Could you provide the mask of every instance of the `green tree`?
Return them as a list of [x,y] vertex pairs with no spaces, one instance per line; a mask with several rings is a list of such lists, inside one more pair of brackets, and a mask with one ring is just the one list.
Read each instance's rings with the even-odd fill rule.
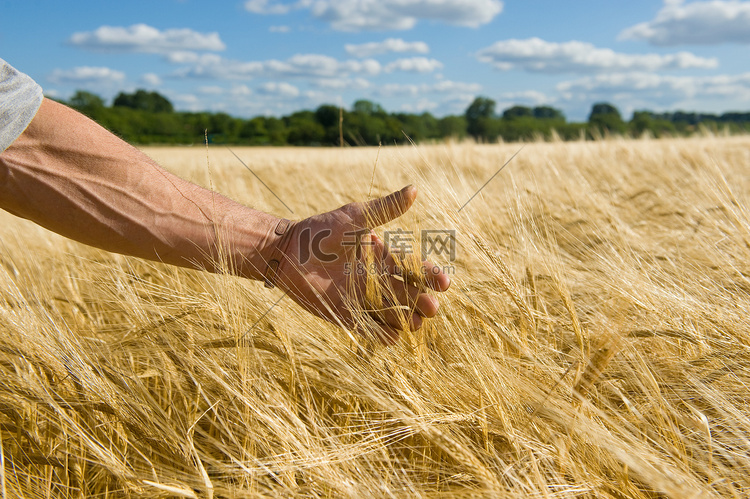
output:
[[507,109],[503,113],[503,119],[509,120],[517,118],[529,117],[533,116],[531,108],[525,106],[521,106],[517,105]]
[[265,117],[264,120],[265,129],[267,130],[270,144],[276,146],[282,146],[287,144],[288,130],[283,120],[275,117]]
[[328,145],[333,145],[340,146],[340,139],[339,126],[341,117],[345,118],[345,114],[343,110],[337,106],[326,104],[318,107],[315,113],[315,118],[318,123],[324,127],[325,133],[323,144]]
[[213,143],[233,143],[237,141],[242,127],[242,121],[233,117],[226,113],[213,113],[208,116],[208,121],[207,130],[209,141]]
[[149,92],[143,89],[139,89],[132,94],[120,92],[113,102],[113,106],[118,106],[127,107],[144,111],[155,112],[173,112],[174,110],[172,103],[167,98],[156,92]]
[[625,130],[625,124],[618,109],[612,104],[604,102],[593,104],[588,120],[590,128],[595,130],[600,133],[623,133]]
[[368,100],[358,100],[353,104],[352,111],[345,116],[343,127],[344,140],[357,145],[377,145],[381,143],[391,143],[400,141],[402,124],[398,119],[388,115],[380,105]]
[[635,111],[628,127],[632,135],[636,136],[640,136],[647,132],[651,132],[653,125],[653,121],[652,114],[647,111]]
[[270,140],[268,131],[265,125],[265,119],[262,117],[256,117],[243,122],[239,132],[239,137],[242,142],[252,145],[266,145],[270,144]]
[[532,113],[534,118],[541,119],[558,120],[565,121],[565,117],[561,110],[548,106],[538,106],[533,109]]
[[371,116],[376,115],[381,116],[386,114],[383,108],[378,104],[368,100],[357,100],[353,105],[352,112],[359,113],[364,115]]
[[405,136],[399,137],[397,141],[406,140],[406,137],[416,142],[422,141],[438,137],[438,121],[432,114],[425,112],[419,115],[408,113],[399,113],[391,116],[401,122],[399,127]]
[[649,111],[635,111],[628,125],[628,129],[631,135],[637,137],[642,135],[647,132],[656,137],[675,134],[676,130],[674,124],[667,120],[659,118]]
[[306,146],[313,145],[320,145],[324,139],[325,135],[325,130],[323,126],[315,120],[315,114],[311,111],[299,111],[285,118],[286,125],[288,130],[287,140],[289,144],[294,145]]
[[90,92],[81,90],[77,90],[73,95],[68,102],[69,105],[79,110],[103,108],[105,105],[104,100],[99,96]]
[[318,107],[315,112],[315,120],[324,127],[338,127],[340,114],[340,110],[337,106],[325,104]]
[[439,138],[444,138],[463,139],[467,134],[467,122],[465,116],[445,116],[438,121]]
[[495,101],[486,97],[478,96],[474,100],[465,111],[465,116],[467,123],[467,130],[469,134],[477,140],[486,141],[490,141],[496,139],[497,135],[496,130],[495,105]]

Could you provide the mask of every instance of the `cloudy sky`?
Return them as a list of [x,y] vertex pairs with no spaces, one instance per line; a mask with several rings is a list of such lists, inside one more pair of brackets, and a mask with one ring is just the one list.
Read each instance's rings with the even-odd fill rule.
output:
[[477,94],[496,99],[498,112],[512,105],[549,105],[562,109],[570,121],[585,120],[593,102],[608,101],[618,106],[627,119],[635,109],[719,112],[750,109],[750,1],[719,0],[703,1],[674,0],[613,2],[597,0],[241,0],[132,0],[128,2],[28,0],[4,2],[0,19],[0,57],[38,80],[48,95],[66,99],[77,89],[85,89],[110,99],[119,92],[144,88],[165,94],[179,109],[224,111],[237,116],[280,115],[326,103],[348,107],[359,98],[379,102],[387,111],[430,112],[438,116],[461,113]]

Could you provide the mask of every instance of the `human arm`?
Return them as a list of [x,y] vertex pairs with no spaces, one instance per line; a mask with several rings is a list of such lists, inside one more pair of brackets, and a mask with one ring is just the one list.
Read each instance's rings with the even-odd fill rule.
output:
[[186,267],[217,271],[219,243],[231,252],[226,257],[233,272],[246,278],[261,279],[268,253],[274,241],[273,232],[277,218],[245,206],[182,179],[166,171],[145,155],[81,114],[64,105],[45,98],[31,124],[0,157],[0,207],[16,215],[33,221],[57,233],[83,243],[114,252]]
[[[437,300],[419,287],[390,276],[397,273],[398,264],[371,229],[403,214],[414,201],[416,190],[409,188],[368,203],[353,203],[293,224],[284,239],[275,232],[280,219],[248,207],[186,181],[166,171],[145,155],[79,113],[59,103],[45,99],[28,128],[0,157],[0,207],[74,240],[110,251],[191,268],[220,271],[221,255],[231,273],[251,279],[263,280],[269,263],[277,255],[282,239],[285,244],[276,282],[293,300],[315,315],[348,328],[360,325],[352,311],[367,305],[364,290],[366,277],[350,271],[358,258],[353,247],[343,244],[347,232],[367,230],[366,250],[378,262],[384,284],[392,291],[385,301],[388,306],[371,311],[375,321],[372,327],[380,338],[387,342],[393,341],[404,327],[419,328],[423,317],[433,317],[437,311]],[[311,234],[328,234],[321,241],[326,255],[334,255],[335,259],[301,258],[305,229]],[[444,274],[429,272],[426,286],[438,291],[446,290],[450,281]]]

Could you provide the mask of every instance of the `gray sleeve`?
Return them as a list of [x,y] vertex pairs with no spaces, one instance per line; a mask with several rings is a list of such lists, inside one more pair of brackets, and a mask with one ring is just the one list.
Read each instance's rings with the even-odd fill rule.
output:
[[0,58],[0,153],[8,147],[20,136],[33,119],[43,100],[43,95],[41,87],[27,75],[21,73]]

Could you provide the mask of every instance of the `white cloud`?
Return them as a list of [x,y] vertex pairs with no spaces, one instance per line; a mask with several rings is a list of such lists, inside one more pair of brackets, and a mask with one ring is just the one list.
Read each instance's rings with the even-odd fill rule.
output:
[[499,0],[351,0],[347,1],[335,0],[299,0],[295,2],[284,2],[277,0],[247,0],[244,4],[246,11],[256,14],[273,14],[282,15],[298,9],[309,9],[313,17],[330,24],[334,29],[344,31],[379,30],[405,30],[413,28],[419,21],[437,21],[455,25],[475,28],[488,23],[496,16],[502,12],[503,2]]
[[481,92],[483,88],[481,84],[475,83],[457,82],[446,80],[433,84],[434,91],[449,94],[471,94],[476,96],[477,93]]
[[645,40],[654,45],[663,46],[671,46],[683,44],[716,44],[729,42],[750,44],[750,2],[745,1],[727,0],[698,1],[686,4],[681,0],[668,0],[652,21],[641,23],[626,29],[620,33],[619,39]]
[[165,59],[173,64],[196,64],[205,66],[215,64],[219,64],[227,60],[217,54],[199,54],[198,52],[180,51],[175,52],[170,52],[167,54],[163,54]]
[[375,94],[382,97],[405,96],[417,96],[420,92],[420,85],[412,84],[406,84],[390,83],[388,84],[378,85],[375,90]]
[[432,111],[438,107],[438,103],[425,99],[420,99],[419,101],[411,103],[406,103],[401,106],[401,110],[405,112],[412,113],[420,113]]
[[479,93],[482,89],[482,85],[475,83],[456,82],[448,80],[442,80],[432,86],[432,89],[437,92],[450,93]]
[[211,78],[222,79],[232,79],[251,78],[263,74],[264,68],[262,62],[246,62],[230,60],[211,54],[198,57],[194,60],[182,59],[191,63],[191,65],[176,71],[172,76],[179,77]]
[[269,32],[274,33],[289,33],[291,30],[290,26],[280,25],[278,26],[270,26],[269,28]]
[[286,14],[291,10],[293,6],[272,1],[266,0],[247,0],[244,5],[246,10],[252,13],[261,14]]
[[373,42],[355,45],[356,44],[349,44],[345,45],[346,52],[355,57],[362,58],[393,52],[400,53],[408,52],[425,53],[429,53],[429,46],[424,42],[419,41],[415,42],[407,42],[399,38],[389,38],[380,42]]
[[188,51],[173,51],[165,54],[165,58],[168,62],[176,64],[191,64],[201,62],[205,64],[212,60],[217,61],[221,60],[221,56],[214,54],[200,54],[196,52]]
[[523,40],[515,39],[500,41],[479,51],[477,56],[480,61],[490,64],[497,69],[503,70],[520,69],[533,72],[557,73],[583,71],[661,70],[665,69],[714,68],[718,66],[718,61],[714,58],[702,58],[688,52],[662,55],[656,54],[630,54],[618,53],[606,48],[598,48],[588,42],[572,41],[561,43],[549,42],[535,37]]
[[230,91],[230,95],[237,97],[248,96],[252,94],[253,92],[248,86],[244,85],[235,85]]
[[456,115],[463,115],[467,107],[472,103],[476,96],[476,94],[455,94],[448,99],[442,102],[441,107],[443,113]]
[[735,103],[750,102],[750,72],[737,75],[687,76],[662,75],[651,73],[618,73],[597,75],[559,83],[556,88],[564,98],[571,100],[577,95],[595,96],[619,94],[659,100],[668,103],[676,102],[683,99],[702,98],[721,98]]
[[162,31],[145,24],[136,24],[129,27],[102,26],[91,32],[78,32],[73,34],[68,41],[72,44],[89,50],[109,52],[167,53],[174,51],[220,51],[225,49],[225,45],[221,40],[218,33],[200,33],[187,28],[179,29],[169,29]]
[[325,55],[317,54],[298,54],[283,62],[272,60],[264,62],[265,67],[272,72],[284,76],[311,76],[328,77],[335,76],[342,73],[360,73],[374,75],[380,73],[381,69],[380,63],[371,59],[360,61],[355,60],[339,61],[334,58]]
[[55,69],[49,76],[49,80],[55,83],[118,83],[125,80],[125,73],[105,67],[97,67],[84,66],[80,67],[76,67],[70,70]]
[[382,70],[381,64],[373,59],[340,61],[329,56],[318,54],[298,54],[284,61],[274,60],[245,62],[225,59],[214,54],[206,54],[190,60],[192,65],[175,72],[174,76],[181,77],[197,77],[227,79],[245,79],[258,77],[275,78],[305,77],[322,78],[342,78],[351,74],[378,75]]
[[378,30],[405,30],[413,28],[418,22],[426,20],[439,21],[449,24],[475,28],[488,23],[502,11],[503,3],[498,0],[350,0],[345,2],[338,0],[317,0],[311,4],[312,14],[319,19],[330,23],[334,29],[345,31]]
[[161,78],[157,75],[153,73],[145,73],[141,78],[142,82],[143,82],[148,85],[154,86],[158,86],[162,84],[162,82]]
[[431,93],[456,94],[470,94],[474,95],[482,90],[482,86],[478,84],[474,83],[455,82],[447,80],[443,80],[433,84],[423,84],[419,85],[413,84],[401,84],[395,83],[380,85],[375,89],[375,94],[382,97],[403,96],[412,96],[414,97]]
[[197,104],[201,101],[196,95],[192,94],[172,94],[171,99],[181,103],[189,105]]
[[370,82],[363,78],[324,78],[313,81],[313,84],[322,89],[337,90],[345,90],[349,89],[362,90],[370,87]]
[[498,95],[496,109],[501,113],[507,109],[519,105],[533,107],[547,105],[555,105],[559,98],[534,90],[525,90],[513,92],[505,92]]
[[300,92],[298,88],[285,82],[269,82],[262,85],[258,90],[261,94],[276,96],[284,98],[295,98],[299,96]]
[[303,93],[304,97],[308,99],[310,101],[320,101],[328,99],[328,98],[327,94],[317,91],[309,90]]
[[427,73],[440,69],[444,66],[441,62],[434,59],[429,59],[422,57],[399,59],[389,64],[385,67],[385,71],[389,73],[395,71]]
[[167,92],[167,96],[175,105],[175,107],[181,110],[194,111],[192,112],[204,111],[208,108],[208,103],[194,94],[188,93],[183,93]]
[[534,90],[524,90],[526,91],[508,92],[501,94],[500,98],[505,101],[511,102],[511,105],[522,103],[528,103],[536,106],[553,103],[556,99],[545,94],[545,93]]
[[211,95],[220,95],[224,93],[224,89],[222,87],[216,86],[201,86],[197,88],[197,91],[202,94]]
[[184,64],[195,63],[199,61],[202,56],[196,52],[188,51],[173,51],[166,54],[165,55],[166,60],[171,63],[178,64]]

